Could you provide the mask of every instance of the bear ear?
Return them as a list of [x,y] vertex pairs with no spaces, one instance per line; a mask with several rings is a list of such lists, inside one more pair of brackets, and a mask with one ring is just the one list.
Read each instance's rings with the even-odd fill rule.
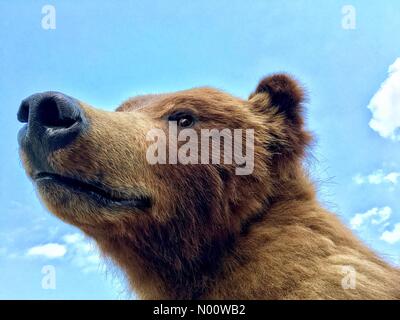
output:
[[[296,123],[301,122],[301,105],[304,100],[305,95],[303,89],[294,78],[287,74],[281,73],[283,74],[276,74],[266,77],[260,81],[254,93],[250,95],[249,100],[261,93],[268,94],[270,105],[274,106],[290,120]],[[268,108],[267,104],[264,108]]]
[[288,168],[289,163],[295,163],[292,159],[300,159],[304,156],[307,146],[311,144],[312,140],[312,136],[304,127],[303,108],[302,104],[305,96],[303,89],[294,78],[286,74],[274,74],[261,80],[254,93],[250,95],[249,99],[256,111],[266,114],[270,111],[272,116],[268,118],[269,123],[273,122],[276,112],[284,117],[276,117],[278,125],[270,125],[270,140],[267,141],[267,147],[277,159],[276,163],[280,163],[282,168]]

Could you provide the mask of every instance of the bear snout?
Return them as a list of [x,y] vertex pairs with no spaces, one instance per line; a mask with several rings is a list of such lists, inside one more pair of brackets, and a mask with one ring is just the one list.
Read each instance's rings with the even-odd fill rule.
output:
[[[79,102],[73,98],[58,92],[45,92],[31,95],[22,101],[18,111],[17,117],[20,122],[25,124],[18,134],[18,141],[21,148],[26,154],[37,162],[42,162],[40,159],[44,161],[50,153],[65,147],[71,143],[82,133],[88,128],[88,123]],[[37,163],[38,167],[44,165],[43,163]]]

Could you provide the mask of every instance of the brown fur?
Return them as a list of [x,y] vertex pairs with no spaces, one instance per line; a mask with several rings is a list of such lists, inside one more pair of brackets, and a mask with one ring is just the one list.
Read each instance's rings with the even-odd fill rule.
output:
[[[90,181],[100,181],[116,193],[131,196],[146,195],[154,201],[151,209],[144,212],[133,209],[108,209],[59,187],[38,191],[50,210],[62,219],[77,226],[96,241],[105,254],[110,256],[126,272],[133,290],[143,299],[381,299],[400,299],[400,272],[386,264],[356,239],[348,229],[333,215],[322,208],[317,201],[314,188],[301,163],[312,138],[304,128],[302,112],[303,91],[289,75],[275,75],[262,80],[248,100],[243,100],[211,88],[199,88],[169,94],[141,96],[128,100],[115,112],[100,111],[81,103],[90,122],[90,130],[71,145],[50,155],[48,159],[52,167],[60,174]],[[190,110],[200,118],[194,129],[207,128],[251,128],[255,130],[255,167],[252,175],[240,176],[234,174],[235,165],[149,165],[146,160],[146,132],[153,128],[167,129],[166,116],[174,110]],[[357,272],[356,289],[342,289],[342,266],[352,266]],[[25,167],[30,174],[29,160],[23,155]]]

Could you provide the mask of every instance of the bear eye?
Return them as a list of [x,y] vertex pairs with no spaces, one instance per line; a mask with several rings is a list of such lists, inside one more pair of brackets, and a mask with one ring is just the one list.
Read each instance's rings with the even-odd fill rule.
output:
[[178,126],[184,128],[191,127],[193,125],[194,121],[193,117],[189,115],[187,115],[178,119]]
[[191,114],[183,113],[180,112],[169,116],[168,120],[171,121],[176,121],[178,126],[182,128],[186,128],[190,127],[194,124],[195,120],[195,119]]

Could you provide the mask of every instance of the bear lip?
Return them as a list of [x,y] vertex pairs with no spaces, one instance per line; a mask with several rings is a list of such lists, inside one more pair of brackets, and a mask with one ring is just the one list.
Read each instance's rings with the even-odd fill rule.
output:
[[116,192],[98,182],[92,182],[84,181],[74,178],[68,177],[53,173],[45,172],[36,173],[33,179],[36,183],[43,183],[50,182],[71,190],[74,192],[82,193],[91,197],[101,204],[110,204],[124,206],[134,207],[143,209],[151,206],[151,202],[148,197],[142,196],[132,198],[114,195],[118,192]]

